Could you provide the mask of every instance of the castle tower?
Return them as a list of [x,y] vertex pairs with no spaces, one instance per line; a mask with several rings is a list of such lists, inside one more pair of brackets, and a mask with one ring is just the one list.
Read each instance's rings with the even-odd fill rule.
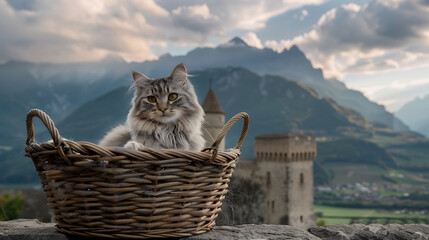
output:
[[306,135],[276,134],[266,134],[255,137],[255,152],[257,169],[254,175],[266,190],[266,210],[264,222],[271,224],[286,224],[302,228],[306,228],[315,225],[313,209],[313,164],[316,154],[316,144],[315,137]]
[[305,229],[315,225],[315,217],[313,211],[313,163],[316,156],[316,141],[314,136],[304,135],[280,134],[263,134],[255,138],[254,150],[256,159],[248,160],[238,160],[233,178],[236,178],[238,182],[248,182],[257,183],[253,188],[240,191],[249,191],[249,196],[254,192],[261,192],[258,190],[263,190],[263,198],[252,196],[253,203],[242,207],[243,203],[237,204],[233,203],[236,212],[240,212],[241,208],[246,208],[258,206],[253,215],[240,219],[239,224],[249,223],[253,223],[254,219],[263,219],[263,223],[270,224],[285,224]]
[[[221,107],[215,95],[214,91],[210,87],[210,89],[205,98],[202,105],[203,109],[205,112],[205,121],[203,125],[203,136],[206,141],[206,147],[209,147],[214,141],[225,124],[225,113]],[[225,140],[222,140],[219,146],[219,150],[225,150]]]

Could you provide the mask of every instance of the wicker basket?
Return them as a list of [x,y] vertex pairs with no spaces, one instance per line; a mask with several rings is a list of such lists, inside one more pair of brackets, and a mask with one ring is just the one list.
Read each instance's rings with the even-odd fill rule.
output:
[[[32,160],[39,175],[49,203],[55,215],[57,229],[64,233],[89,237],[122,238],[144,239],[149,238],[184,237],[203,233],[213,228],[217,216],[221,209],[222,201],[227,191],[228,183],[240,153],[240,149],[248,129],[249,120],[247,113],[239,113],[228,121],[211,147],[200,152],[168,149],[162,150],[145,149],[138,151],[117,147],[105,148],[89,142],[76,142],[61,138],[52,120],[42,110],[32,109],[26,117],[27,137],[25,151]],[[235,149],[228,151],[217,151],[217,147],[231,126],[241,118],[244,120],[243,128]],[[41,119],[54,140],[40,144],[35,142],[32,118],[36,116]]]

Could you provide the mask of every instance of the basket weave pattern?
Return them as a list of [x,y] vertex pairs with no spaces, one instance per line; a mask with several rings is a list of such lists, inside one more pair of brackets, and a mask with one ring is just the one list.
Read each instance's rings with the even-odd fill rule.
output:
[[[203,233],[213,228],[217,216],[221,209],[222,201],[227,191],[228,183],[240,153],[240,148],[247,132],[249,120],[247,113],[239,113],[226,124],[211,147],[200,152],[168,149],[162,150],[145,149],[138,151],[117,147],[103,147],[87,142],[75,142],[61,138],[52,120],[42,110],[34,109],[27,114],[27,132],[26,153],[32,160],[39,175],[50,205],[54,213],[58,230],[65,233],[90,237],[125,238],[141,239],[167,237],[184,237]],[[236,147],[228,152],[217,151],[217,147],[231,126],[241,118],[244,118],[243,129]],[[32,120],[35,116],[41,119],[51,135],[53,141],[39,144],[35,140]]]

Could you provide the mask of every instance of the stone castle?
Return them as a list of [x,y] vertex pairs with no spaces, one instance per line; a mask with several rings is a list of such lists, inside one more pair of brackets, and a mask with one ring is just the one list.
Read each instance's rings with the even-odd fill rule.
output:
[[[257,159],[249,160],[239,159],[234,175],[235,178],[240,178],[258,185],[262,188],[265,196],[263,197],[265,206],[258,206],[263,211],[259,211],[262,215],[263,223],[270,224],[285,224],[302,228],[307,228],[315,225],[315,220],[313,210],[313,162],[316,156],[316,141],[314,136],[285,134],[265,134],[255,137],[254,152]],[[203,108],[206,113],[206,122],[204,125],[204,136],[209,146],[225,124],[225,114],[220,105],[212,89],[210,89],[203,103]],[[225,145],[223,141],[223,150]]]

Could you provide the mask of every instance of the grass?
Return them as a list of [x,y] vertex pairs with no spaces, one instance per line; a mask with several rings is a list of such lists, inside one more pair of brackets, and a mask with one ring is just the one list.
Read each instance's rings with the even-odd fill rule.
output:
[[335,174],[334,178],[331,182],[332,184],[336,184],[353,183],[366,181],[367,182],[383,182],[384,180],[382,176],[387,173],[387,170],[377,166],[373,165],[369,165],[345,163],[327,163],[323,164],[328,168],[333,170]]
[[384,136],[376,135],[372,138],[367,140],[375,143],[381,147],[387,147],[391,145],[398,144],[400,144],[404,142],[404,139],[399,137],[388,137]]
[[[346,208],[330,206],[318,205],[314,205],[314,212],[319,212],[323,214],[320,218],[324,219],[327,225],[350,224],[351,217],[363,217],[367,218],[374,217],[379,217],[400,218],[428,218],[428,216],[424,214],[418,213],[401,213],[393,211],[382,210],[378,209],[356,208]],[[324,218],[323,216],[330,216],[345,217],[343,218]],[[399,220],[396,222],[401,223]]]
[[389,190],[379,190],[379,194],[382,196],[402,196],[405,194],[402,192],[395,191]]
[[367,164],[341,163],[324,163],[324,165],[327,169],[331,169],[334,173],[334,177],[330,183],[333,184],[340,184],[362,182],[368,182],[387,183],[389,179],[398,184],[407,184],[415,186],[428,185],[429,183],[429,179],[424,179],[422,175],[414,172],[395,169],[388,169],[375,165]]
[[412,143],[416,140],[409,136],[405,132],[404,134],[394,137],[387,137],[376,135],[372,138],[367,140],[377,144],[381,147],[385,148],[391,155],[394,159],[396,163],[401,164],[423,166],[427,166],[429,158],[428,159],[429,149],[427,146],[428,144],[424,142],[422,143]]

